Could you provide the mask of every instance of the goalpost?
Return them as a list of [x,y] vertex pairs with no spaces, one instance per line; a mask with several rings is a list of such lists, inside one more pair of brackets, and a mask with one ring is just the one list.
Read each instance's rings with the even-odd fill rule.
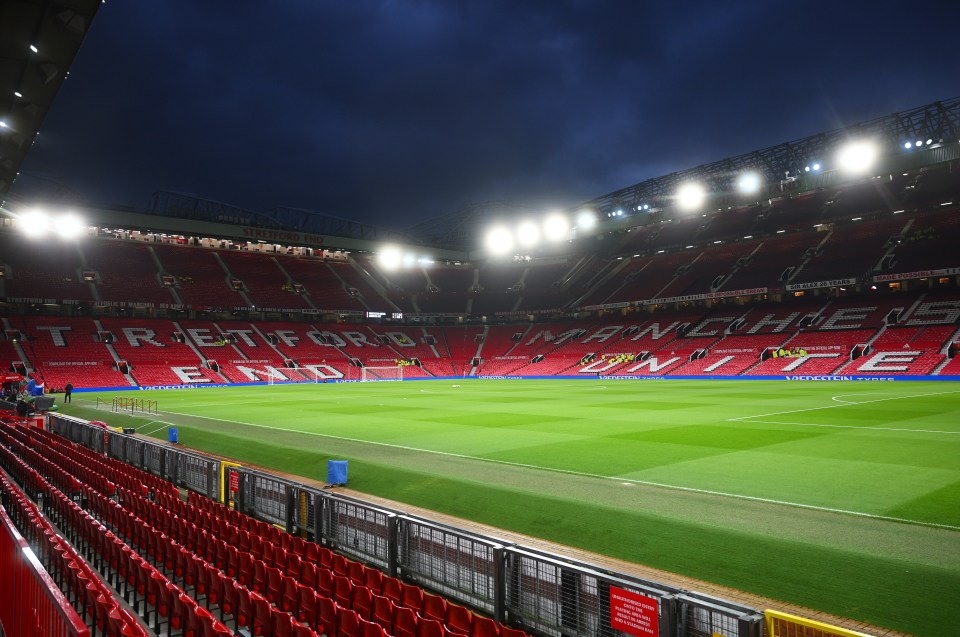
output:
[[403,381],[403,366],[370,367],[366,366],[361,368],[361,382],[384,381]]

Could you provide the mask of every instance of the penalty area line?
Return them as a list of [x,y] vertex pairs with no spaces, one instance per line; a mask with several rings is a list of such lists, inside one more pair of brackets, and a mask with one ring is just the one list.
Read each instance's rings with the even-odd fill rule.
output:
[[235,420],[175,412],[163,412],[203,419],[231,423],[260,428],[391,448],[502,465],[618,482],[625,484],[648,486],[686,492],[716,496],[837,514],[956,531],[960,531],[960,526],[927,522],[850,510],[799,503],[747,495],[633,479],[620,476],[612,476],[516,462],[479,457],[463,454],[426,449],[392,443],[381,442],[266,425]]

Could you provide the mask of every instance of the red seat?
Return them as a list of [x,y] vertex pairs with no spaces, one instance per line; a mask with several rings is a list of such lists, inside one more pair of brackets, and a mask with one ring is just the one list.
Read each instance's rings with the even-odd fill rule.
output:
[[372,620],[379,624],[389,633],[393,634],[394,614],[394,604],[388,598],[378,595],[372,595]]
[[201,637],[226,637],[234,635],[228,627],[208,614],[200,615]]
[[329,548],[317,546],[318,557],[317,562],[319,566],[332,570],[334,553]]
[[499,637],[499,626],[494,620],[480,615],[474,615],[470,637]]
[[214,565],[206,564],[204,570],[205,574],[206,588],[206,608],[219,607],[223,596],[223,583],[221,579],[221,573]]
[[317,582],[316,587],[319,592],[325,597],[332,599],[334,595],[333,574],[329,569],[321,568],[317,568]]
[[[263,560],[255,557],[253,561],[253,578],[251,584],[247,586],[254,591],[262,595],[266,595],[268,582],[267,577],[267,567]],[[255,552],[251,553],[256,556]]]
[[317,627],[318,607],[317,597],[318,593],[314,589],[304,584],[297,584],[297,590],[298,596],[297,617],[298,621],[304,622],[313,627]]
[[424,591],[417,585],[402,583],[402,590],[401,605],[412,609],[418,613],[422,611],[424,599]]
[[341,606],[349,609],[351,602],[351,597],[353,586],[352,582],[346,576],[334,575],[333,579],[334,589],[334,600]]
[[253,616],[250,627],[253,635],[261,635],[265,637],[272,637],[273,625],[273,610],[268,599],[257,593],[251,593],[251,603]]
[[313,562],[303,561],[301,567],[300,574],[298,579],[301,584],[308,586],[314,589],[317,587],[317,567]]
[[473,613],[467,608],[453,603],[447,602],[447,611],[445,625],[452,630],[467,635],[471,634],[473,619]]
[[348,576],[355,586],[358,585],[362,586],[365,585],[365,578],[364,574],[365,570],[365,566],[361,562],[350,560],[347,561],[348,572]]
[[283,584],[283,574],[280,569],[273,567],[266,568],[267,580],[267,585],[265,597],[273,604],[279,606],[282,604]]
[[285,568],[283,569],[285,574],[297,578],[301,578],[303,567],[303,562],[300,556],[293,552],[287,552]]
[[396,637],[417,637],[417,626],[418,620],[417,615],[413,609],[406,607],[395,607],[394,618],[393,635]]
[[333,554],[332,559],[332,569],[335,575],[343,576],[345,577],[349,575],[348,564],[348,560],[344,556],[337,554]]
[[402,605],[403,585],[398,579],[384,575],[382,579],[382,594],[389,599],[396,605]]
[[372,613],[372,592],[363,585],[355,585],[352,590],[350,607],[363,619],[370,620]]
[[289,613],[274,611],[272,614],[273,625],[272,623],[272,633],[273,637],[294,637],[294,626],[296,623],[294,619]]
[[[240,590],[246,591],[237,581],[222,573],[220,579],[223,589],[223,597],[220,606],[220,620],[223,621],[226,615],[235,616],[239,607],[239,602]],[[239,622],[235,621],[233,625],[237,626]]]
[[325,597],[317,597],[318,615],[317,630],[329,637],[336,637],[337,633],[337,605],[331,598]]
[[296,578],[289,576],[283,576],[281,588],[281,602],[279,606],[284,612],[288,612],[296,615],[299,604],[298,584]]
[[446,600],[440,596],[424,593],[421,614],[426,618],[436,620],[443,624],[446,620]]
[[360,621],[361,637],[387,637],[387,633],[381,625],[377,623],[368,621],[361,619]]
[[432,619],[421,618],[418,623],[417,632],[417,637],[444,637],[444,627],[441,621],[439,621]]
[[356,612],[348,608],[337,607],[337,633],[338,637],[361,637],[361,633],[359,624],[360,619]]
[[320,637],[312,628],[298,624],[294,624],[294,637]]
[[372,591],[376,595],[381,595],[383,588],[383,572],[378,569],[369,567],[365,569],[364,576],[364,585]]

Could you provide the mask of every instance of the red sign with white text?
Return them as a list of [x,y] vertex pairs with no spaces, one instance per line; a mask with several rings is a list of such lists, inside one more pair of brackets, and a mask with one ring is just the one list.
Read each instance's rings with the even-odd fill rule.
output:
[[659,633],[658,616],[658,599],[638,593],[610,586],[610,627],[638,637],[658,637]]
[[239,474],[235,471],[230,472],[230,492],[238,492],[240,487],[239,482]]

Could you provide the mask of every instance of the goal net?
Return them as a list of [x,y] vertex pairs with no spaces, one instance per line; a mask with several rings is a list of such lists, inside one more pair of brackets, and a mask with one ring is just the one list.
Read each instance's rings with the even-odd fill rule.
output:
[[366,366],[361,369],[361,382],[378,381],[398,381],[403,380],[403,366],[370,367]]

